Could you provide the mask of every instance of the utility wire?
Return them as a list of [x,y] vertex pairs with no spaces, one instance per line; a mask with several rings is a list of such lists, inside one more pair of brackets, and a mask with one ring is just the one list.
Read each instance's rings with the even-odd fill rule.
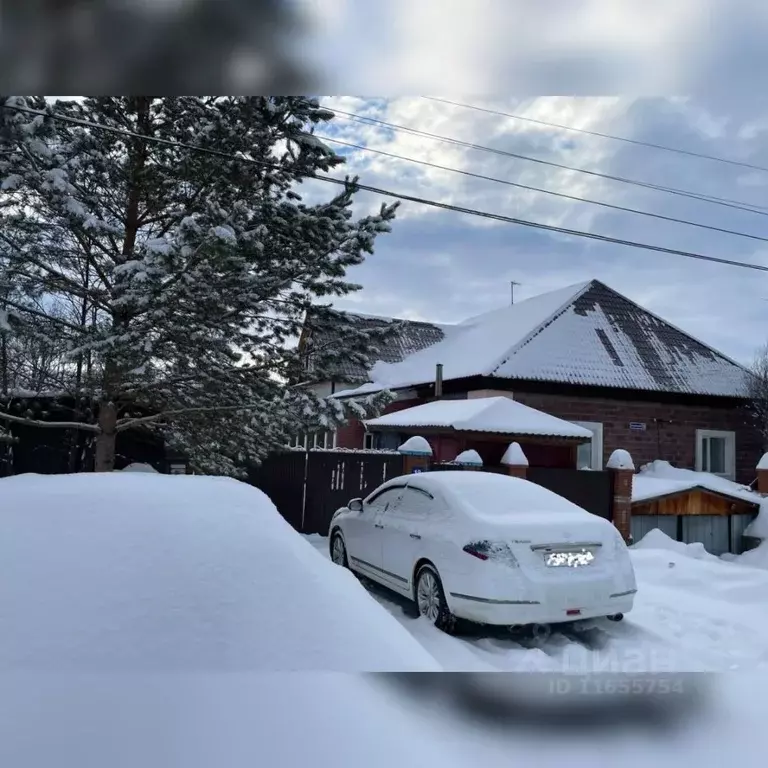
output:
[[[304,177],[315,179],[347,188],[358,189],[401,200],[503,222],[510,223],[551,232],[636,248],[649,251],[681,256],[704,261],[760,271],[768,273],[768,266],[707,255],[612,237],[605,235],[570,229],[478,210],[395,192],[344,179],[305,173]],[[268,168],[279,169],[276,164],[221,151],[147,135],[50,112],[45,112],[17,106],[1,105],[5,108],[68,122],[91,128],[112,132],[150,142],[160,143],[177,148],[182,148],[232,160],[236,160]]]
[[593,136],[615,140],[646,147],[708,160],[755,170],[768,172],[768,168],[753,164],[721,157],[634,139],[589,130],[505,112],[488,108],[471,105],[438,97],[422,96],[421,98],[428,100],[506,117],[562,130],[571,131]]
[[392,158],[417,164],[470,177],[506,185],[530,191],[538,192],[580,202],[604,207],[615,210],[705,229],[764,242],[768,242],[768,237],[738,231],[678,218],[589,199],[523,184],[421,160],[345,141],[320,134],[316,134],[320,139],[348,147],[371,152]]
[[379,124],[394,130],[408,133],[459,146],[522,160],[618,182],[650,189],[740,210],[768,217],[768,210],[763,206],[689,191],[598,172],[519,154],[499,149],[400,125],[330,107],[325,107],[337,114],[343,115],[357,122]]

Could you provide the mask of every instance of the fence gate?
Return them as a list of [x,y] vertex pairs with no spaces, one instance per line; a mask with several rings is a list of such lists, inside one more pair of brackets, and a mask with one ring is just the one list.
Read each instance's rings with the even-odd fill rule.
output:
[[590,471],[562,468],[545,468],[529,467],[527,474],[527,479],[548,489],[596,515],[611,520],[612,516],[612,505],[613,483],[612,473],[605,471]]
[[271,499],[283,517],[299,532],[327,534],[333,512],[353,498],[366,496],[382,483],[403,473],[403,457],[396,454],[385,454],[324,451],[292,452],[271,455],[249,475],[249,482],[264,491]]

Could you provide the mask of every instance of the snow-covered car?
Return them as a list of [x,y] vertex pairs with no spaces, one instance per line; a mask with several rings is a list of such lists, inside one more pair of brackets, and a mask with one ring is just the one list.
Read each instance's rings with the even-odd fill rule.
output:
[[399,477],[385,482],[365,499],[354,499],[335,513],[329,528],[330,559],[416,602],[419,612],[440,628],[451,630],[457,618],[490,625],[550,624],[604,616],[617,620],[632,609],[636,590],[634,570],[626,544],[612,523],[588,512],[547,489],[525,480],[495,473],[463,471],[439,471]]
[[439,665],[399,623],[367,593],[352,574],[335,567],[284,520],[266,495],[254,487],[226,478],[119,472],[62,476],[25,475],[0,480],[0,676],[19,671],[97,673],[205,673],[293,671],[440,671]]

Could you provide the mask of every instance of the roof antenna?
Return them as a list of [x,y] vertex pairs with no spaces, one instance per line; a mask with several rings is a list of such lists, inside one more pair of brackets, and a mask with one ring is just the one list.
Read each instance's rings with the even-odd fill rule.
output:
[[510,281],[511,291],[511,304],[514,305],[514,290],[515,286],[519,286],[522,284],[521,283],[514,281]]

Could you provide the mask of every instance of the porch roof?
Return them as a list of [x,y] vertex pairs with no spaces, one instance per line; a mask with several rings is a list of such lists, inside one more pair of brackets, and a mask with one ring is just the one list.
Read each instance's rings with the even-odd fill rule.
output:
[[365,422],[366,429],[397,429],[410,430],[421,428],[444,429],[462,432],[471,432],[567,438],[585,442],[592,438],[592,433],[587,429],[529,407],[506,397],[492,397],[460,400],[440,400],[397,411]]

